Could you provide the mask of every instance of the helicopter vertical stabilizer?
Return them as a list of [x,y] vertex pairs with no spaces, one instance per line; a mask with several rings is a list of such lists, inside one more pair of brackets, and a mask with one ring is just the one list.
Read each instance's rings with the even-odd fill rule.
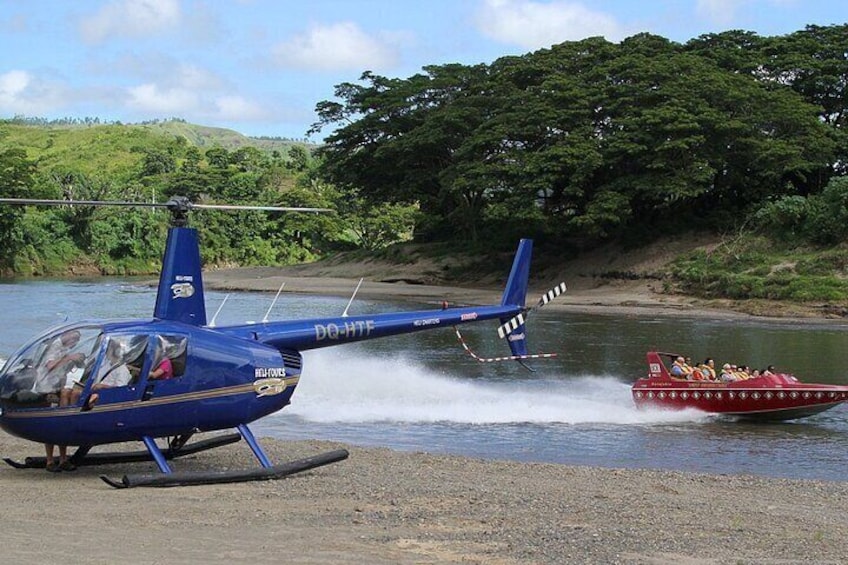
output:
[[[529,272],[532,253],[532,239],[522,239],[519,244],[502,298],[501,306],[516,306],[523,309],[525,305],[528,286]],[[527,352],[525,327],[523,316],[519,315],[513,318],[507,317],[499,319],[503,325],[515,319],[519,322],[507,338],[513,356],[527,356]]]
[[206,325],[206,316],[201,269],[200,254],[196,229],[181,227],[173,227],[169,230],[154,312],[154,317],[161,319],[172,320],[198,326]]

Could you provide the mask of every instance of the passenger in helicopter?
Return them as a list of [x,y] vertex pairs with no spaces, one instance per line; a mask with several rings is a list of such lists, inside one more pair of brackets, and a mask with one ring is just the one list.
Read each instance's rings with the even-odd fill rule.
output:
[[155,368],[148,375],[148,380],[166,380],[174,377],[174,371],[172,361],[166,354],[167,348],[162,337],[158,337],[157,343],[156,358],[159,361],[155,364]]
[[33,387],[32,392],[40,394],[54,394],[62,387],[69,371],[74,367],[82,364],[85,358],[84,353],[72,351],[80,341],[80,332],[76,330],[69,330],[53,340],[46,349],[43,357],[44,361],[39,364],[36,371],[37,375]]
[[[33,392],[49,394],[55,394],[63,384],[69,372],[77,365],[81,365],[85,358],[84,354],[71,352],[80,340],[80,332],[76,330],[70,330],[57,337],[48,347],[44,356],[45,362],[38,367],[38,376],[33,387]],[[62,445],[58,446],[59,460],[57,464],[54,454],[55,444],[45,443],[46,467],[47,472],[72,471],[77,468],[67,459],[67,446]]]

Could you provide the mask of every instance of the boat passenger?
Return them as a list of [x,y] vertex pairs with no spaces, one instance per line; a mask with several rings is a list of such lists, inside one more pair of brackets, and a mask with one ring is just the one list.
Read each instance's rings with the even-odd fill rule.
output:
[[692,368],[688,365],[687,365],[683,356],[678,356],[673,363],[670,372],[673,377],[684,379],[690,378],[692,372]]
[[762,371],[762,375],[765,376],[773,376],[775,373],[775,369],[773,365],[769,365],[767,368]]
[[707,380],[716,380],[715,364],[713,358],[707,358],[698,368],[703,378]]
[[722,368],[720,376],[720,380],[724,382],[734,382],[738,380],[738,378],[729,363],[725,363]]

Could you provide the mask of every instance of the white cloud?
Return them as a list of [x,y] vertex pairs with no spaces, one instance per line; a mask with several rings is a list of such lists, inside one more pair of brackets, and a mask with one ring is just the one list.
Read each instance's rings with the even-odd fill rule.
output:
[[180,64],[173,67],[174,73],[171,82],[183,88],[191,89],[212,90],[217,90],[223,87],[225,81],[216,74],[204,68],[188,64]]
[[174,28],[180,24],[181,18],[181,12],[178,0],[113,0],[105,5],[96,13],[80,22],[79,29],[85,41],[96,43],[112,37],[121,37],[125,36],[140,37],[156,33],[169,28]]
[[6,73],[0,76],[0,100],[4,101],[17,99],[25,90],[31,79],[31,75],[25,71],[14,70]]
[[260,122],[268,119],[272,115],[259,104],[243,96],[236,94],[218,94],[186,87],[166,87],[153,83],[147,83],[125,89],[127,96],[126,106],[138,115],[145,118],[179,116],[191,120],[209,121]]
[[197,94],[185,88],[161,88],[155,84],[148,83],[126,89],[128,94],[127,106],[137,111],[169,115],[179,115],[196,111],[199,101]]
[[626,29],[610,15],[587,8],[578,2],[559,0],[547,2],[524,0],[485,0],[482,10],[478,14],[478,27],[483,34],[495,40],[529,49],[545,48],[566,41],[578,40],[593,36],[602,36],[611,41],[619,41],[626,36]]
[[67,101],[65,94],[65,87],[40,78],[26,71],[20,70],[12,70],[0,75],[0,114],[8,114],[41,115],[62,107]]
[[233,121],[260,121],[268,118],[268,113],[259,105],[243,97],[234,95],[218,97],[215,101],[216,113],[216,117],[222,120]]
[[371,70],[392,68],[397,62],[398,57],[395,49],[384,39],[377,38],[366,33],[354,22],[341,22],[324,26],[314,26],[306,32],[276,46],[273,50],[274,62],[280,66],[310,70]]

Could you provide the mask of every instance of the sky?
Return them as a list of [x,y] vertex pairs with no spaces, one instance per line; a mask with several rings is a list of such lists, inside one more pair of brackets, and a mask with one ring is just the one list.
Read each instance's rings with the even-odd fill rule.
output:
[[[364,70],[392,78],[411,77],[427,65],[491,63],[500,57],[524,54],[559,43],[598,35],[615,42],[644,31],[682,43],[703,34],[741,28],[765,36],[783,35],[804,29],[807,24],[827,25],[848,23],[848,0],[247,0],[0,0],[0,119],[20,115],[50,119],[88,117],[128,123],[176,117],[197,124],[232,129],[246,135],[305,139],[308,128],[317,121],[316,103],[333,99],[335,84],[358,81]],[[308,139],[317,143],[332,132],[326,129]]]

